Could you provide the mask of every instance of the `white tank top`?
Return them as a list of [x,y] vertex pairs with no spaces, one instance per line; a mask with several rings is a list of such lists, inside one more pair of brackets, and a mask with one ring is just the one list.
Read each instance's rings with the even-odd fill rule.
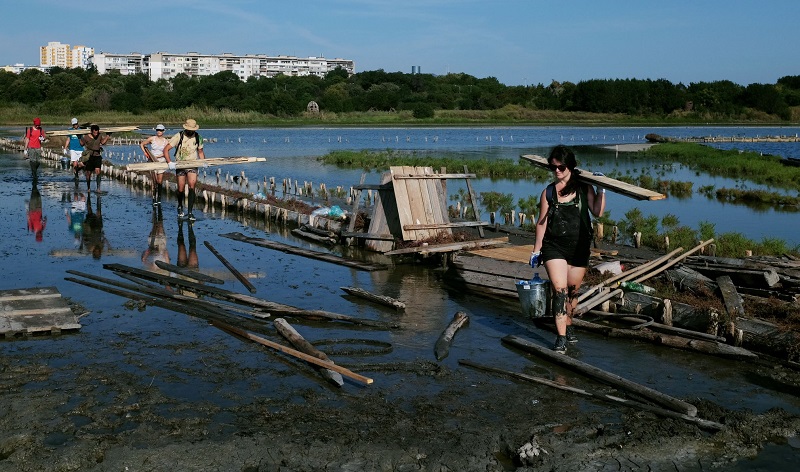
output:
[[151,153],[154,158],[163,157],[163,151],[168,141],[167,139],[162,137],[160,141],[157,136],[150,142],[150,147]]

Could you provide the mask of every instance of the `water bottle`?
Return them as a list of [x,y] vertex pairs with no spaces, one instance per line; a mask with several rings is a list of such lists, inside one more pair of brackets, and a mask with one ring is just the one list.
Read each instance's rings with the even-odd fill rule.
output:
[[635,282],[625,281],[618,284],[624,290],[632,291],[647,294],[651,294],[657,292],[654,288]]

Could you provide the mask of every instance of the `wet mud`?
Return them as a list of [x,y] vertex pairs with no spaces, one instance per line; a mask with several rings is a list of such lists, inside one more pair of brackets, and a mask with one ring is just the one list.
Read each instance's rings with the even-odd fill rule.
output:
[[[580,341],[567,354],[696,405],[700,417],[725,425],[721,431],[708,431],[691,424],[458,365],[459,358],[553,380],[561,384],[617,395],[624,394],[504,345],[499,340],[510,333],[544,343],[552,342],[552,332],[526,329],[518,307],[448,287],[436,268],[399,265],[383,273],[369,274],[244,245],[217,236],[235,230],[303,245],[275,226],[208,212],[194,227],[199,270],[219,277],[225,270],[199,243],[207,239],[239,269],[252,274],[258,297],[298,306],[399,323],[401,328],[389,331],[289,319],[305,337],[341,365],[375,380],[370,386],[347,379],[342,389],[327,384],[308,364],[233,337],[196,318],[149,305],[143,305],[63,280],[67,268],[112,277],[102,264],[119,263],[142,267],[142,252],[148,247],[153,213],[148,195],[111,182],[101,200],[105,248],[99,258],[77,246],[63,215],[75,194],[74,182],[55,169],[45,171],[38,184],[48,222],[41,241],[24,229],[25,203],[32,189],[23,167],[2,154],[0,170],[6,183],[0,192],[11,211],[0,223],[9,241],[3,252],[5,274],[1,289],[54,285],[71,301],[82,325],[80,331],[0,340],[0,471],[174,471],[178,470],[311,471],[708,470],[788,470],[800,453],[800,383],[796,371],[774,364],[736,362],[580,333]],[[405,312],[398,312],[342,296],[339,286],[352,284],[408,302]],[[469,324],[457,332],[449,357],[437,362],[432,349],[437,338],[459,309],[470,315]],[[174,262],[179,253],[174,203],[164,203],[163,227]],[[235,278],[227,277],[224,289],[246,293]]]

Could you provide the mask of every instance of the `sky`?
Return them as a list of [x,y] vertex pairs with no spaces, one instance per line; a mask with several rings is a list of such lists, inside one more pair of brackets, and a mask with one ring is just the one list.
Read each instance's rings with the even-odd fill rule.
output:
[[744,86],[754,83],[774,84],[781,77],[800,74],[800,43],[797,23],[800,18],[800,0],[560,0],[190,0],[109,0],[84,2],[57,0],[4,1],[0,23],[0,65],[18,64],[39,65],[39,47],[51,42],[93,47],[96,52],[121,53],[187,52],[311,56],[354,60],[357,72],[375,70],[410,73],[413,65],[430,74],[465,73],[479,78],[494,77],[506,85],[549,85],[553,80],[572,83],[593,79],[666,79],[675,84],[728,80]]

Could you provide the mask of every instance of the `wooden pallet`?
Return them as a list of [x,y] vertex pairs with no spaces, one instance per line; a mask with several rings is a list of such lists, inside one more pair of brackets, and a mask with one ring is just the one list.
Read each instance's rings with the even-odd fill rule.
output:
[[77,318],[67,302],[55,287],[33,287],[35,288],[4,290],[0,291],[0,337],[13,337],[17,335],[29,336],[35,334],[59,334],[64,331],[81,329],[81,325],[77,323]]

